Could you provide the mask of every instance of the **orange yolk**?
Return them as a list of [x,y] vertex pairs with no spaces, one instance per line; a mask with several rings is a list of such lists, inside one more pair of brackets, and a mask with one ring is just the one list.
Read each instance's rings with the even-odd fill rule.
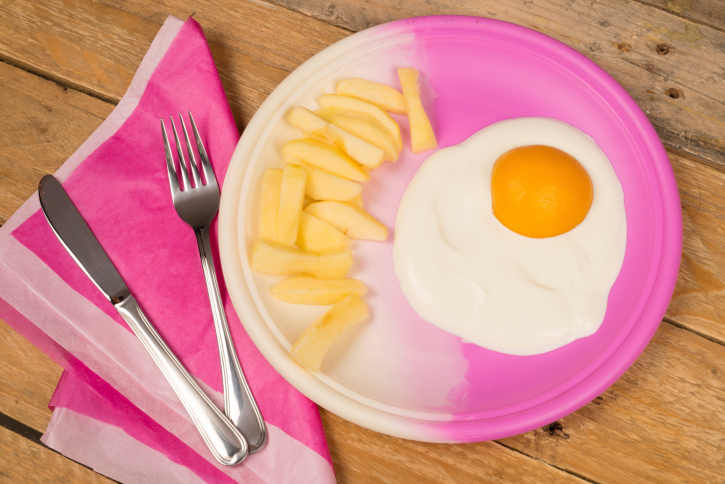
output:
[[515,148],[502,155],[493,166],[491,185],[493,211],[498,220],[509,229],[521,235],[534,238],[542,238],[560,235],[572,229],[584,220],[590,208],[593,197],[592,182],[584,167],[574,158],[565,152],[552,147],[540,145],[534,145]]

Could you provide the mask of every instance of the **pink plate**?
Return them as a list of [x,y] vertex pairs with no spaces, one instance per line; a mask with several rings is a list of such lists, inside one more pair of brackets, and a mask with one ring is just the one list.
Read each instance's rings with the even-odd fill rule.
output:
[[[224,187],[220,224],[221,259],[229,291],[247,331],[270,363],[294,386],[323,407],[368,428],[405,438],[441,442],[469,442],[504,438],[548,424],[580,408],[601,393],[626,371],[647,345],[663,317],[677,280],[682,242],[682,223],[678,189],[665,150],[645,115],[622,87],[589,59],[556,40],[520,26],[483,18],[442,16],[401,20],[363,31],[329,47],[298,68],[267,99],[245,131],[232,160]],[[337,343],[317,376],[303,370],[286,355],[291,344],[324,308],[308,308],[276,302],[266,292],[279,279],[252,273],[248,263],[251,244],[258,236],[259,184],[264,168],[281,165],[280,145],[299,134],[284,124],[283,116],[294,104],[313,108],[321,88],[331,93],[336,82],[347,77],[363,77],[396,86],[396,66],[411,66],[420,69],[422,90],[441,148],[459,143],[485,126],[508,118],[539,116],[561,119],[593,137],[611,161],[624,190],[627,221],[627,247],[623,267],[611,291],[606,316],[601,328],[593,335],[546,354],[523,357],[500,354],[462,341],[418,318],[400,291],[392,267],[392,239],[385,243],[361,242],[355,248],[356,265],[351,276],[362,279],[372,290],[366,297],[374,317]],[[392,229],[398,203],[411,177],[429,154],[413,155],[407,149],[399,161],[376,170],[362,192],[367,210]],[[396,117],[407,140],[407,120]]]

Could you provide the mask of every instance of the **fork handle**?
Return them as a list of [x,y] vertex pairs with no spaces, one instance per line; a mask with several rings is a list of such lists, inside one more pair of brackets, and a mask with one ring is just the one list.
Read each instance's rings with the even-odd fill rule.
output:
[[242,371],[230,333],[224,309],[219,291],[210,239],[210,228],[207,226],[194,229],[197,239],[201,261],[206,281],[215,327],[220,354],[223,382],[225,406],[225,414],[240,430],[248,442],[250,454],[257,452],[263,447],[266,439],[266,426]]
[[240,431],[235,427],[207,397],[149,322],[132,295],[129,295],[121,301],[115,304],[117,310],[138,337],[166,378],[188,412],[207,445],[217,460],[224,465],[237,465],[248,455],[248,445]]

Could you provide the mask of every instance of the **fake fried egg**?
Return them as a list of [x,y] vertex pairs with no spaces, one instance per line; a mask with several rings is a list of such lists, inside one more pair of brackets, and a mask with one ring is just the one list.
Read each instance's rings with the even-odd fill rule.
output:
[[622,187],[606,155],[588,135],[560,120],[532,117],[506,120],[484,128],[463,143],[437,151],[422,164],[406,190],[397,213],[393,254],[394,266],[402,291],[415,311],[425,320],[467,341],[494,351],[515,355],[533,355],[550,351],[596,332],[604,319],[609,292],[623,264],[626,242],[626,220]]

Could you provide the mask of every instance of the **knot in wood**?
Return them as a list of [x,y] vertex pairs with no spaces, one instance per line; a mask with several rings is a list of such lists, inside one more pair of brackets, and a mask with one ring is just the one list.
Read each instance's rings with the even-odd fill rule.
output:
[[674,99],[678,99],[682,97],[683,97],[683,92],[675,88],[669,88],[666,92],[666,93],[670,98]]

